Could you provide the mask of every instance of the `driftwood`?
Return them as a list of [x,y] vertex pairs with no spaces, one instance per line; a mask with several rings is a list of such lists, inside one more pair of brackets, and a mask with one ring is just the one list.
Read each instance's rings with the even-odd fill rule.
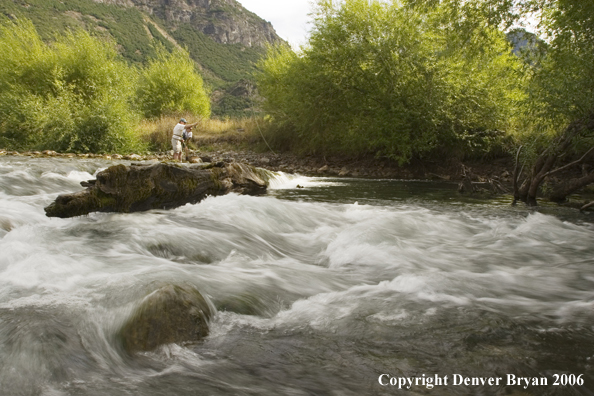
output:
[[502,183],[497,180],[489,178],[485,180],[480,180],[477,176],[473,174],[471,168],[462,165],[462,173],[463,177],[458,186],[458,192],[466,194],[481,194],[485,193],[494,194],[506,194],[510,192]]
[[47,217],[71,217],[85,215],[92,212],[134,212],[155,209],[170,209],[189,203],[197,203],[209,195],[221,195],[233,192],[244,194],[259,194],[267,189],[268,172],[245,164],[231,163],[185,165],[157,163],[152,165],[119,165],[113,166],[97,174],[97,179],[80,183],[88,189],[77,193],[61,195],[51,204],[45,208]]

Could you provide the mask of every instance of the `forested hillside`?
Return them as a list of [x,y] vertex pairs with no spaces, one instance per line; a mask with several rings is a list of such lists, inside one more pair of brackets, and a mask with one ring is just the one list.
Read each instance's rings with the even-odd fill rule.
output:
[[270,24],[244,8],[235,0],[214,0],[203,4],[181,1],[171,5],[165,0],[146,0],[99,2],[91,0],[18,0],[0,0],[0,13],[9,19],[30,19],[44,40],[49,41],[65,31],[81,28],[101,37],[113,38],[121,55],[131,64],[143,64],[155,56],[155,42],[170,50],[176,47],[186,48],[197,65],[213,98],[212,109],[214,115],[239,115],[251,106],[250,99],[245,95],[231,94],[245,91],[237,89],[237,85],[243,85],[252,78],[255,63],[264,55],[266,43],[282,43]]

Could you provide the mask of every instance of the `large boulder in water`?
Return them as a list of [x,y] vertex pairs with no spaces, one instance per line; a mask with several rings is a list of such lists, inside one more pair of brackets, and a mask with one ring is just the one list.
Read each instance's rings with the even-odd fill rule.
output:
[[71,217],[83,215],[96,211],[107,212],[133,212],[154,209],[165,209],[174,208],[189,203],[196,203],[209,195],[221,195],[233,192],[244,194],[259,194],[267,189],[268,172],[245,164],[236,163],[202,164],[186,165],[158,163],[146,165],[119,165],[113,166],[97,174],[96,180],[80,183],[88,189],[77,193],[61,195],[51,204],[45,208],[47,217]]
[[180,342],[197,341],[208,335],[209,331],[208,323],[213,314],[212,309],[197,289],[169,285],[157,290],[146,297],[122,327],[119,333],[119,337],[125,350],[129,353],[144,351],[150,351],[161,345]]

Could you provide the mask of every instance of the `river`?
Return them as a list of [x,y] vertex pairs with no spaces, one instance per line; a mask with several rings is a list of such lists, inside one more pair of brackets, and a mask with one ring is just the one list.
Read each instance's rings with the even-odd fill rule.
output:
[[[46,218],[43,210],[58,194],[82,190],[80,183],[113,163],[100,160],[0,157],[0,395],[336,395],[594,395],[594,215],[545,205],[537,211],[509,205],[509,197],[491,200],[460,198],[453,183],[325,178],[279,175],[265,196],[226,195],[172,210],[127,214],[97,214],[71,219]],[[210,335],[199,343],[163,346],[152,352],[127,356],[118,346],[116,332],[142,298],[167,283],[197,287],[219,310],[210,324]],[[510,381],[525,376],[530,384],[517,386]],[[473,384],[471,378],[481,378],[492,383]],[[436,376],[449,382],[431,385]],[[393,385],[411,378],[413,385]]]

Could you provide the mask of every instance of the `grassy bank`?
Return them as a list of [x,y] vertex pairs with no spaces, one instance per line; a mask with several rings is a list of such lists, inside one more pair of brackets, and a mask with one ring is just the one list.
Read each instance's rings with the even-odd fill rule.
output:
[[262,118],[258,117],[231,119],[205,119],[189,114],[181,114],[177,115],[163,116],[157,119],[144,119],[139,124],[137,133],[140,139],[152,152],[163,152],[171,150],[171,144],[172,130],[181,117],[186,118],[190,123],[199,122],[193,130],[193,144],[199,146],[201,151],[211,151],[214,144],[222,144],[234,149],[244,149],[261,150],[265,144],[262,139],[260,131],[266,123]]

